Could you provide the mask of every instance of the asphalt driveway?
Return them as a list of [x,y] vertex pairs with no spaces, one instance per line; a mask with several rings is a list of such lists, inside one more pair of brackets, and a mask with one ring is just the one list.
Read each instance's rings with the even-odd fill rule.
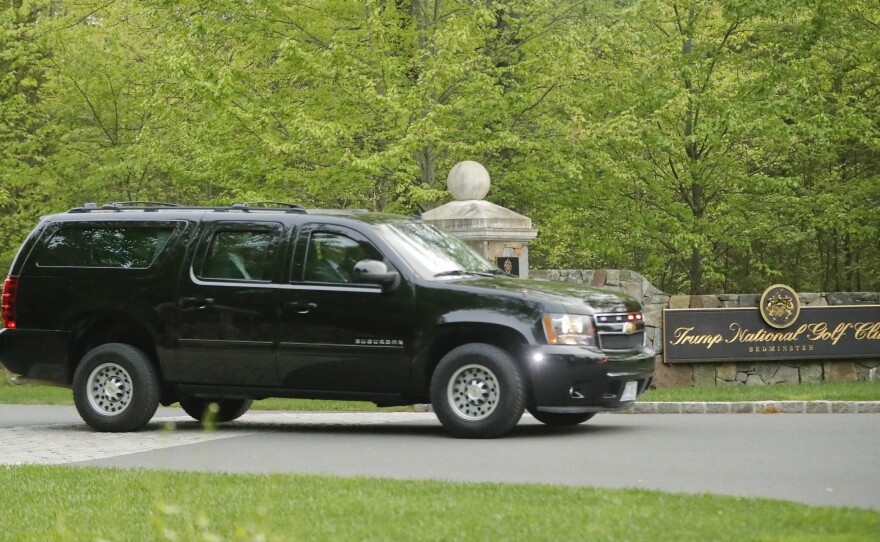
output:
[[238,421],[207,431],[175,409],[161,409],[147,430],[131,434],[97,434],[80,421],[73,407],[0,406],[0,464],[39,463],[258,473],[314,473],[475,482],[518,482],[618,488],[624,487],[782,499],[818,505],[851,506],[880,509],[880,469],[876,469],[876,452],[880,447],[880,414],[812,414],[600,415],[582,426],[562,429],[548,428],[526,415],[509,437],[495,440],[459,440],[448,437],[431,413],[337,413],[251,412]]

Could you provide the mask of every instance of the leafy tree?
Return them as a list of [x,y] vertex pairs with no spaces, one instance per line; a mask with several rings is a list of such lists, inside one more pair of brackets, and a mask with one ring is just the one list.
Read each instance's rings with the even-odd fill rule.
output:
[[[180,115],[201,123],[198,134],[176,134],[177,145],[203,156],[206,168],[228,178],[221,191],[235,193],[235,184],[255,187],[256,191],[313,203],[407,211],[430,208],[445,197],[439,173],[463,158],[490,158],[518,145],[531,110],[555,87],[543,77],[565,63],[556,55],[547,59],[546,42],[539,47],[536,38],[559,26],[553,2],[492,2],[485,4],[419,0],[410,2],[317,2],[308,7],[272,2],[182,2],[153,4],[154,25],[173,30],[154,59],[156,70],[166,74],[156,98],[155,110],[170,117],[160,124],[181,126]],[[167,107],[170,95],[186,104],[185,108]],[[230,131],[238,137],[216,137]]]
[[532,247],[532,265],[575,268],[624,267],[637,269],[667,292],[759,291],[770,281],[787,282],[801,290],[880,289],[877,59],[880,54],[880,7],[866,0],[842,3],[794,0],[580,1],[574,0],[319,0],[293,3],[265,0],[5,1],[0,14],[0,259],[7,262],[38,215],[91,201],[152,200],[198,203],[286,199],[311,206],[358,207],[409,214],[445,202],[444,175],[459,160],[474,159],[486,164],[494,180],[490,199],[532,217],[541,234]]
[[45,3],[6,0],[0,6],[0,225],[0,265],[9,265],[25,234],[32,228],[34,221],[50,202],[52,186],[42,178],[42,171],[53,140],[53,128],[40,107],[44,97],[50,53],[38,32],[36,21],[47,7]]
[[[757,291],[771,280],[788,280],[798,286],[816,288],[813,247],[792,248],[792,242],[827,229],[822,223],[834,207],[839,210],[832,215],[848,223],[866,211],[860,238],[876,239],[876,215],[863,202],[876,184],[869,167],[856,174],[863,189],[854,194],[831,185],[806,190],[799,177],[803,149],[814,160],[816,147],[810,138],[821,134],[837,144],[845,142],[845,133],[864,129],[868,115],[826,111],[833,89],[819,86],[817,76],[836,62],[819,54],[816,48],[840,45],[822,23],[842,24],[844,19],[817,6],[793,3],[705,2],[648,2],[634,4],[621,11],[618,4],[598,8],[592,30],[589,69],[583,73],[583,103],[577,130],[583,126],[583,199],[593,204],[583,210],[569,205],[564,216],[578,225],[570,230],[591,232],[575,245],[594,249],[596,266],[631,267],[643,271],[668,292]],[[823,102],[824,113],[803,105]],[[813,210],[811,215],[802,214],[805,206]]]

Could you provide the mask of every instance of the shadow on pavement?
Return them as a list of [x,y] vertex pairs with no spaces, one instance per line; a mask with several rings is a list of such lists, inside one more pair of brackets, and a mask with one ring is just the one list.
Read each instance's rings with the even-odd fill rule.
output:
[[[392,421],[384,423],[349,423],[303,422],[287,423],[250,421],[244,420],[221,424],[206,429],[201,423],[194,421],[152,422],[145,431],[180,431],[184,432],[213,431],[221,434],[226,432],[263,434],[267,433],[280,434],[372,435],[399,436],[428,436],[454,439],[436,421],[422,420],[410,422]],[[501,438],[508,440],[520,438],[524,439],[553,437],[558,438],[569,438],[630,432],[637,429],[629,425],[593,425],[589,423],[568,427],[551,427],[530,420],[519,423],[511,432]]]

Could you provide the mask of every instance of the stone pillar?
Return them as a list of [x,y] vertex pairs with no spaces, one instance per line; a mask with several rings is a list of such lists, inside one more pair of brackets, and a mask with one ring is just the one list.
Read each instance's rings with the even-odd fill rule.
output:
[[532,228],[530,218],[484,200],[490,188],[489,172],[479,163],[472,161],[462,161],[452,168],[447,179],[447,187],[455,200],[422,214],[424,220],[460,238],[502,269],[523,278],[528,278],[528,242],[537,237],[537,231]]

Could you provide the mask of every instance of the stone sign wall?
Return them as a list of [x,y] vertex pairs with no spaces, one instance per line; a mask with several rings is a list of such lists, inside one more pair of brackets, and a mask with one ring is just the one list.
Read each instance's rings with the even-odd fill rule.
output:
[[[664,364],[661,355],[656,358],[654,386],[659,387],[761,385],[783,383],[808,383],[830,381],[880,380],[880,359],[809,361],[737,362]],[[549,279],[624,292],[641,301],[644,308],[647,344],[662,354],[662,317],[664,309],[757,307],[760,294],[719,294],[694,296],[665,294],[636,272],[624,270],[532,270],[532,277]],[[853,293],[798,293],[802,306],[809,307],[845,305],[880,304],[880,292],[857,292]]]

